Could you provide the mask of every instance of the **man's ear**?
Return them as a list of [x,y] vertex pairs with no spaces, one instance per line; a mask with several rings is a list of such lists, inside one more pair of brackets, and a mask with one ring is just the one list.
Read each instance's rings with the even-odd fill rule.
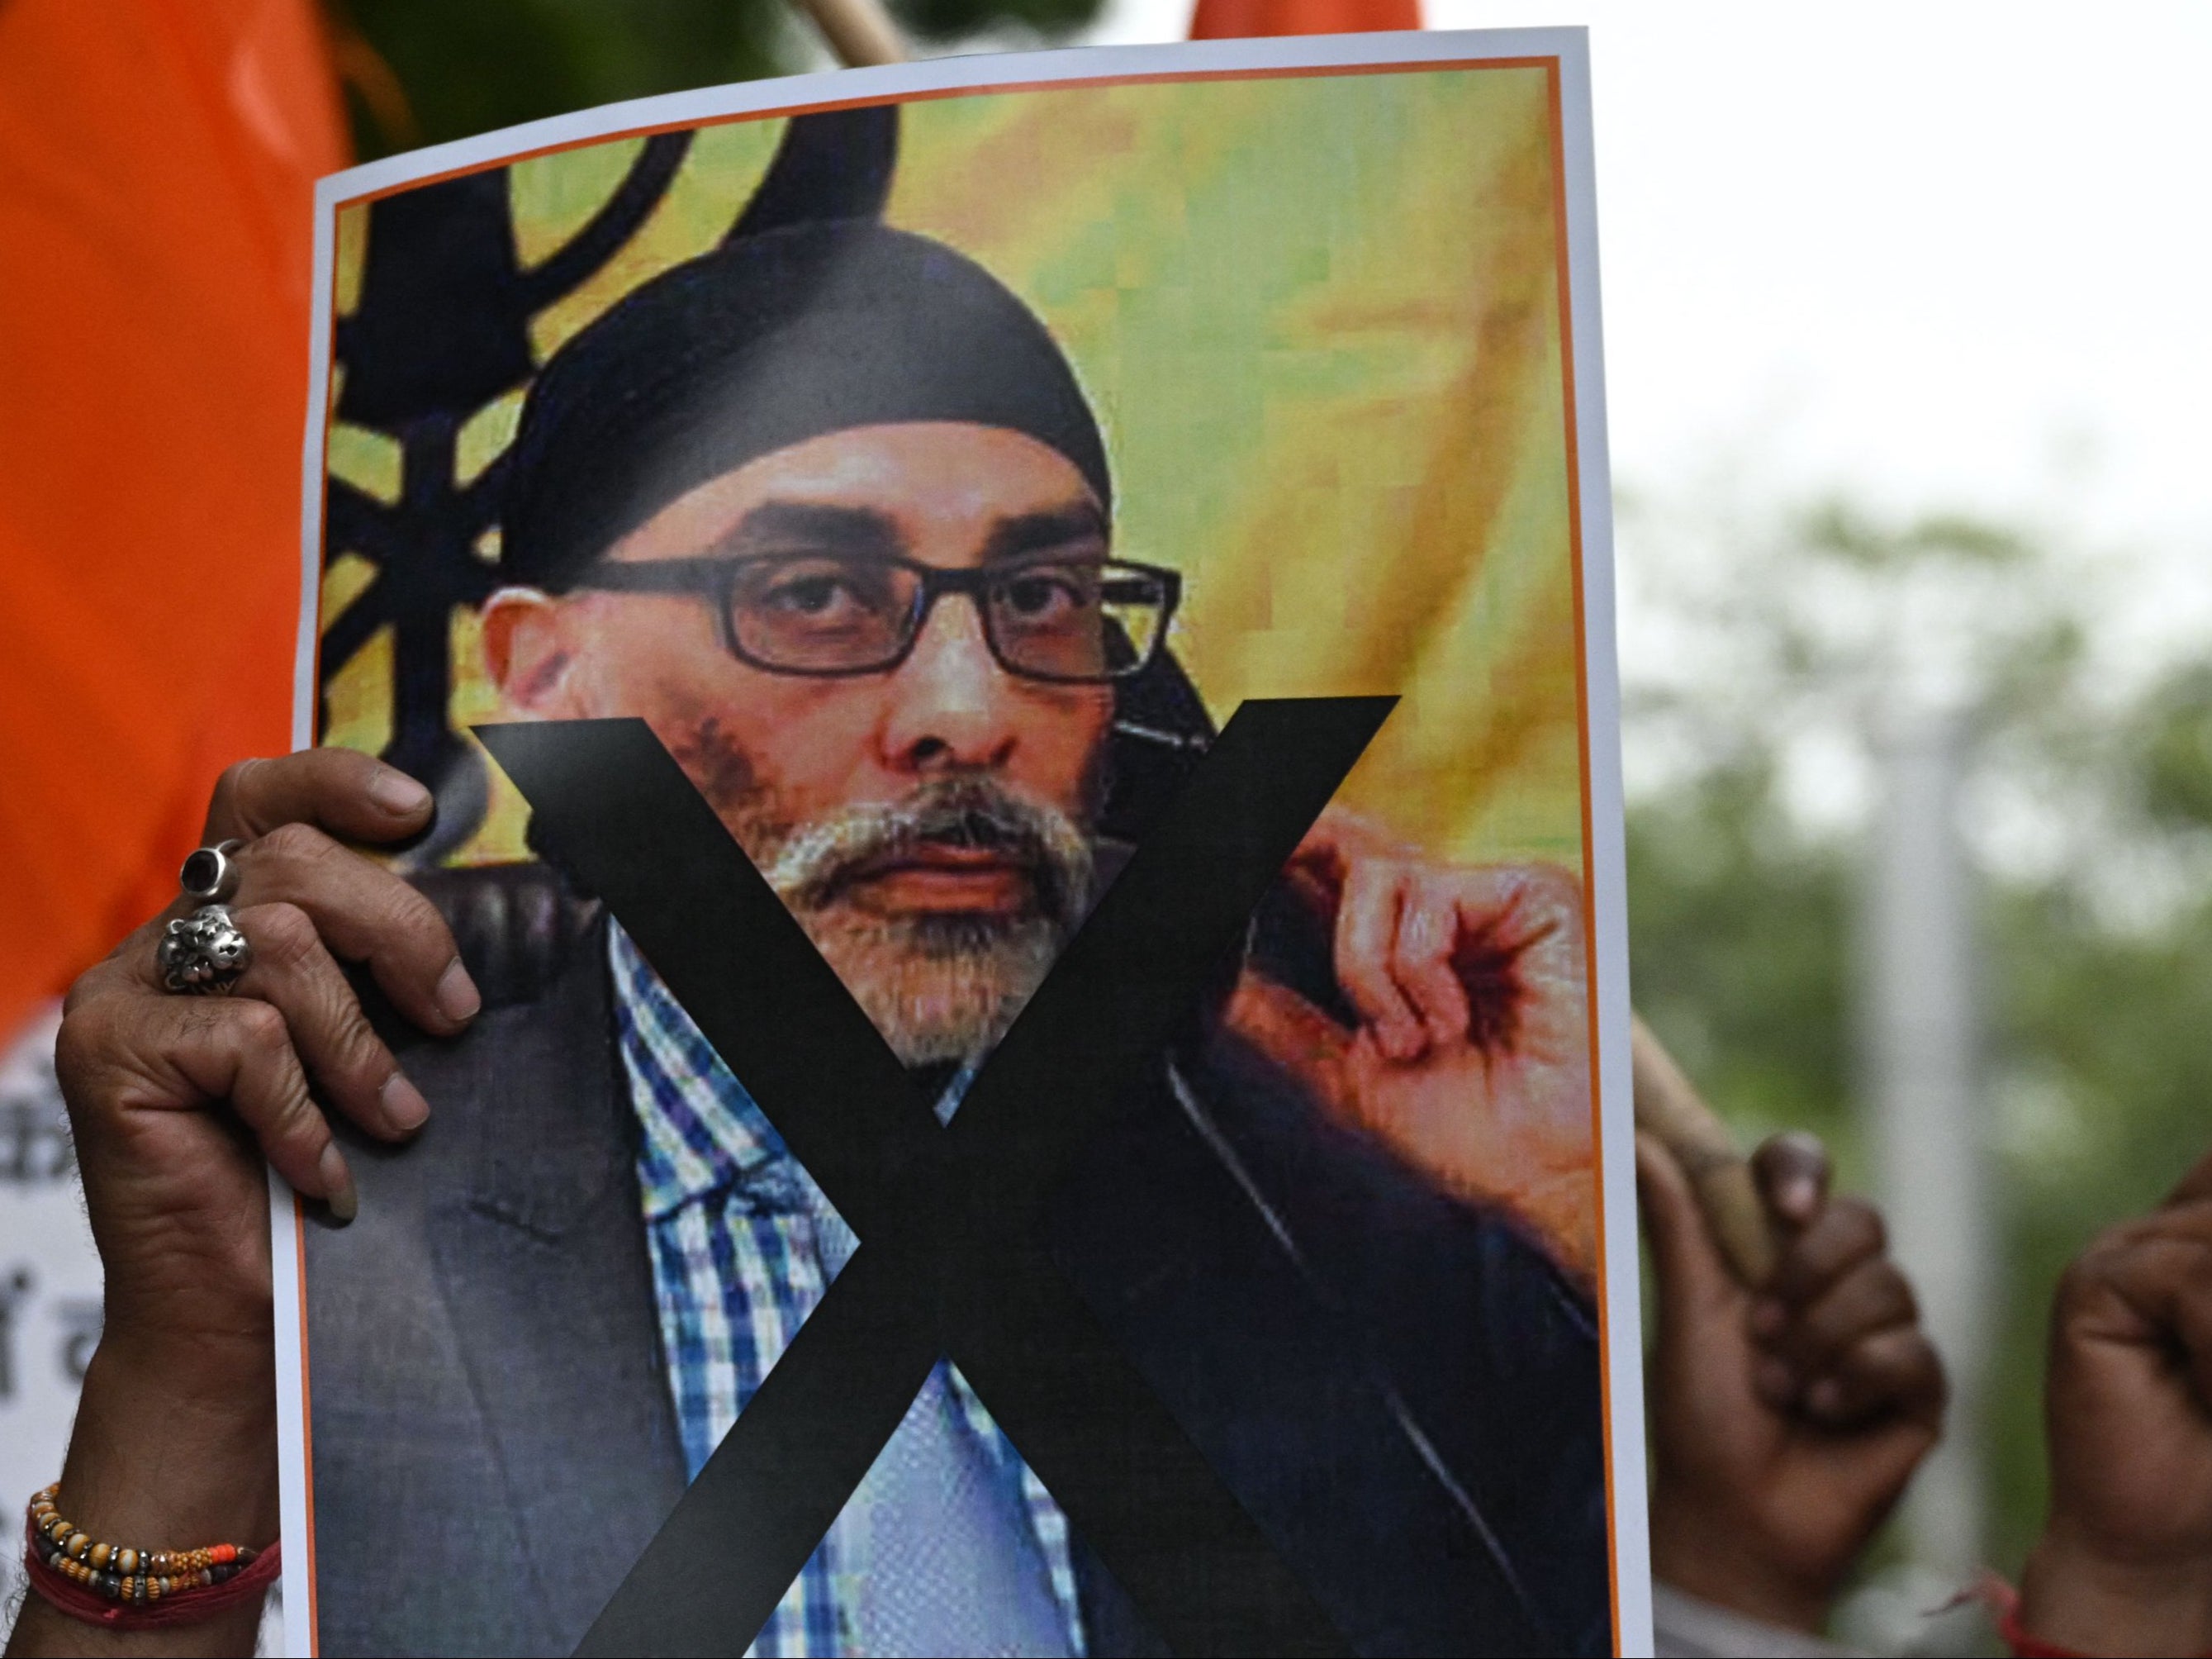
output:
[[484,603],[479,616],[487,668],[511,710],[526,718],[574,719],[581,712],[572,705],[571,672],[574,661],[559,599],[532,587],[513,586],[498,589]]

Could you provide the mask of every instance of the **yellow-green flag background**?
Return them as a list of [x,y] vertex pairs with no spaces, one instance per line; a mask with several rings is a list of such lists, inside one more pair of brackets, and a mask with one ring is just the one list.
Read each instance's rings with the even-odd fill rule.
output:
[[[1069,353],[1101,416],[1115,472],[1118,550],[1182,571],[1188,596],[1171,643],[1219,720],[1247,696],[1401,692],[1406,700],[1347,787],[1346,801],[1436,852],[1476,861],[1539,856],[1582,868],[1582,739],[1552,84],[1544,65],[1068,86],[921,100],[906,106],[889,222],[942,239],[991,270],[1039,312]],[[702,130],[667,197],[625,250],[588,285],[538,314],[532,331],[541,360],[633,286],[717,243],[763,173],[785,124],[748,118]],[[521,261],[548,258],[608,198],[642,140],[606,141],[514,163],[507,174]],[[325,741],[377,750],[389,738],[391,642],[377,639],[331,682]],[[398,497],[398,453],[380,434],[333,424],[330,469],[382,501]],[[472,613],[455,615],[454,726],[501,715],[480,665]],[[521,858],[523,808],[495,767],[493,811],[458,861]],[[520,392],[483,409],[464,430],[456,471],[473,477],[513,435]],[[339,210],[337,308],[343,315],[359,283],[368,213],[358,204]],[[326,628],[372,574],[364,560],[329,548],[320,610]]]

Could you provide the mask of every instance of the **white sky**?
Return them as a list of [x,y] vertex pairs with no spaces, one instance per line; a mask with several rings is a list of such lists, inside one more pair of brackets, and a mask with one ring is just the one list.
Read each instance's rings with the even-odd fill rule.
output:
[[[2212,424],[2205,407],[2212,349],[2212,3],[2117,0],[2102,6],[1586,1],[1577,4],[1424,0],[1432,27],[1583,23],[1591,28],[1608,377],[1616,479],[1631,489],[1673,496],[1722,471],[1776,499],[1838,489],[1891,512],[1964,508],[2060,524],[2094,544],[2141,552],[2158,586],[2176,589],[2154,612],[2201,618],[2212,556]],[[1098,41],[1174,40],[1187,27],[1189,0],[1109,0]]]

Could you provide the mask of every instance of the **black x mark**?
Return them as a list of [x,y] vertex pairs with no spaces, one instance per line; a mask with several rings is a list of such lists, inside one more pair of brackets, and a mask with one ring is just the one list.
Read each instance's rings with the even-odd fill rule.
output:
[[549,859],[605,902],[862,1243],[585,1638],[580,1653],[740,1653],[751,1642],[887,1442],[939,1358],[948,1355],[1122,1589],[1179,1654],[1342,1652],[1330,1621],[1036,1242],[1034,1222],[1075,1152],[1131,1099],[1246,926],[1264,893],[1395,702],[1376,696],[1247,702],[1126,866],[973,1083],[951,1126],[942,1126],[867,1018],[647,726],[634,720],[480,727],[477,733],[532,805],[534,839]]

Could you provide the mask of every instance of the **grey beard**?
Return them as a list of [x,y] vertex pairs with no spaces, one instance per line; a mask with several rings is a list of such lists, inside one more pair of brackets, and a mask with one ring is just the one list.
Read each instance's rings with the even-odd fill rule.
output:
[[[902,803],[848,808],[781,835],[763,872],[901,1061],[908,1066],[968,1060],[983,1054],[1002,1036],[1048,972],[1085,912],[1092,880],[1093,854],[1086,836],[1066,813],[1017,797],[986,780],[956,778],[926,786]],[[1034,896],[1030,908],[1013,916],[878,915],[852,905],[843,896],[855,875],[870,862],[934,839],[1001,848],[1028,867]]]

